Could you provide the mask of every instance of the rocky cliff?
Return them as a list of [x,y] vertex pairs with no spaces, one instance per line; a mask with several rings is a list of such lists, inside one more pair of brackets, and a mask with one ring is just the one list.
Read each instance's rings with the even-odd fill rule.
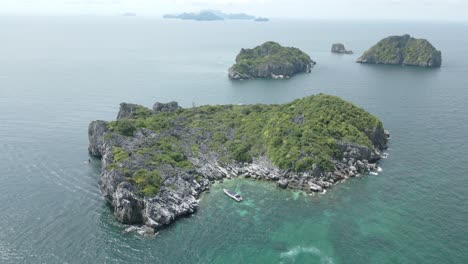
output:
[[426,67],[440,67],[442,62],[441,52],[434,48],[431,43],[424,39],[416,39],[408,35],[401,36],[390,36],[380,41],[364,53],[361,57],[356,60],[360,63],[379,64],[403,65]]
[[267,78],[279,79],[288,78],[298,73],[310,73],[312,68],[316,63],[307,54],[296,48],[290,47],[284,47],[275,42],[267,42],[253,49],[242,49],[236,58],[236,63],[229,69],[228,74],[229,78],[237,80],[242,79]]
[[167,104],[156,103],[152,109],[132,104],[121,104],[117,120],[112,122],[94,121],[89,126],[89,153],[102,159],[102,172],[99,183],[102,193],[111,205],[117,220],[124,224],[141,225],[150,230],[159,230],[184,215],[197,211],[199,195],[210,187],[211,182],[225,178],[248,177],[276,182],[279,187],[298,189],[311,193],[320,192],[349,177],[354,177],[377,169],[376,163],[380,158],[380,151],[386,148],[387,136],[380,121],[362,109],[334,96],[317,95],[297,100],[284,105],[204,106],[187,109],[180,108],[175,101]]

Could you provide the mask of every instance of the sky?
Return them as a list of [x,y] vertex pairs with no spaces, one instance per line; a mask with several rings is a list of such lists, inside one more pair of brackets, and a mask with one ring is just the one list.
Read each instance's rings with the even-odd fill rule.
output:
[[384,19],[401,20],[468,21],[468,0],[0,0],[0,14],[64,14],[113,15],[127,12],[131,12],[146,16],[158,16],[168,13],[193,12],[205,9],[215,9],[227,12],[243,12],[258,16],[264,16],[274,18],[327,19]]

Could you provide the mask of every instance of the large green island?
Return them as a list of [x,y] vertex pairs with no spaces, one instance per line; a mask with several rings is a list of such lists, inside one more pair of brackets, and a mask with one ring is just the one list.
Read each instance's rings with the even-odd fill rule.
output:
[[310,73],[312,68],[316,63],[311,59],[309,55],[297,48],[291,47],[284,47],[277,43],[271,41],[263,44],[252,49],[242,49],[236,58],[236,63],[229,69],[228,74],[229,78],[235,80],[262,78],[282,79],[290,77],[298,73]]
[[376,162],[381,158],[381,151],[386,148],[388,134],[384,130],[382,123],[374,116],[351,103],[334,96],[320,94],[277,105],[209,105],[183,109],[175,102],[165,104],[157,102],[151,110],[140,105],[121,103],[116,122],[94,121],[89,125],[89,153],[102,159],[102,172],[99,183],[102,193],[112,206],[115,216],[121,223],[142,226],[146,233],[151,233],[168,225],[178,218],[196,212],[199,195],[210,187],[212,182],[226,178],[244,177],[272,181],[282,188],[300,189],[311,194],[324,191],[343,180],[377,170]]
[[442,62],[441,52],[434,48],[431,43],[424,39],[416,39],[407,34],[400,36],[391,36],[383,39],[364,53],[361,57],[356,60],[360,63],[379,64],[403,65],[408,66],[433,67],[440,67]]

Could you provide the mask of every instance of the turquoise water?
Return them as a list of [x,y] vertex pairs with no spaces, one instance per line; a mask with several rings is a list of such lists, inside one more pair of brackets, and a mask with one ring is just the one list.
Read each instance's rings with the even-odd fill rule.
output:
[[[0,17],[0,162],[0,263],[458,263],[468,263],[468,177],[466,173],[468,122],[468,52],[468,25],[394,22],[275,21],[269,23],[252,23],[241,21],[202,23],[141,18],[83,17]],[[115,119],[120,101],[133,102],[149,106],[156,101],[178,101],[184,106],[231,103],[279,103],[319,92],[337,95],[355,103],[378,116],[392,133],[388,158],[381,163],[383,171],[378,175],[347,181],[323,195],[309,197],[299,192],[278,189],[270,184],[248,180],[234,180],[216,184],[209,193],[203,195],[197,213],[162,231],[153,240],[124,232],[101,196],[97,184],[100,172],[99,160],[87,167],[87,124],[94,119]],[[303,49],[318,63],[311,74],[297,76],[289,80],[232,82],[227,79],[226,72],[240,48],[254,46],[268,40],[274,40]],[[427,38],[443,52],[443,67],[439,69],[361,65],[353,62],[365,49],[387,35],[405,33]],[[333,55],[329,51],[332,42],[343,42],[356,53],[350,56]],[[236,203],[222,195],[222,187],[237,189],[247,198],[243,203]]]

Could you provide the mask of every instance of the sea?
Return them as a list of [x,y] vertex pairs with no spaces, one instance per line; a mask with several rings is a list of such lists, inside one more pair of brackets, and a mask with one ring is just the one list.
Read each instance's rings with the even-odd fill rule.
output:
[[[0,24],[0,263],[314,263],[327,264],[468,263],[468,35],[468,23],[458,22],[404,21],[290,20],[274,19],[266,23],[247,21],[226,21],[206,22],[163,20],[157,17],[89,16],[23,16],[1,15]],[[199,209],[194,215],[181,219],[151,238],[124,232],[126,227],[116,221],[98,186],[101,169],[100,161],[94,158],[89,166],[87,126],[92,120],[115,120],[121,102],[136,103],[150,107],[156,102],[177,101],[183,107],[216,104],[283,103],[318,93],[337,95],[376,115],[392,135],[378,174],[347,180],[324,193],[310,196],[298,191],[280,189],[271,183],[246,179],[228,180],[213,185],[210,191],[201,195]],[[254,47],[266,41],[276,41],[283,45],[297,47],[308,53],[317,63],[310,74],[301,74],[287,80],[230,81],[226,73],[241,48]],[[443,66],[435,69],[381,65],[362,65],[354,62],[364,51],[386,36],[403,34],[427,39],[442,52]],[[246,198],[241,204],[224,196],[222,188],[237,190]],[[354,55],[337,55],[330,52],[332,43],[342,42]]]

